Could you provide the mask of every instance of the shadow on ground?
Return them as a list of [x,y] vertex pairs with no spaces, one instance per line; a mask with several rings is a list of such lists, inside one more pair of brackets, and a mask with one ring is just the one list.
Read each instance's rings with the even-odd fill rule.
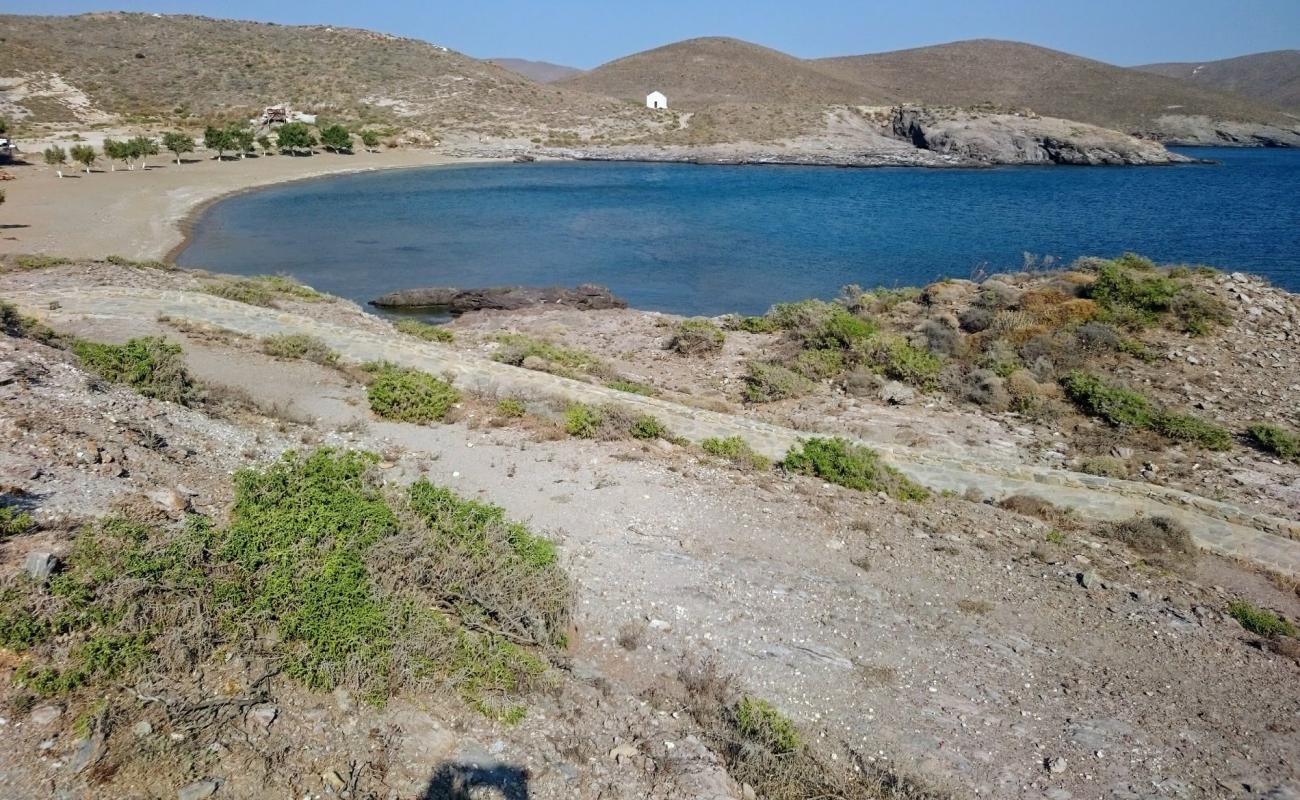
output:
[[446,763],[436,773],[419,800],[483,800],[487,798],[505,800],[529,800],[528,784],[529,774],[526,769],[501,764],[485,767],[470,764]]

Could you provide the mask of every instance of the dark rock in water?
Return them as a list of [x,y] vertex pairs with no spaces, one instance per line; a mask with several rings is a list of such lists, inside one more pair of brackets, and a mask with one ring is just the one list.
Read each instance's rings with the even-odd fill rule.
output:
[[548,305],[564,306],[584,310],[615,309],[626,308],[627,302],[613,294],[608,288],[592,284],[583,284],[574,288],[554,287],[495,287],[468,289],[452,288],[421,288],[396,291],[370,301],[372,305],[383,308],[429,308],[446,309],[456,314],[479,310],[511,310]]

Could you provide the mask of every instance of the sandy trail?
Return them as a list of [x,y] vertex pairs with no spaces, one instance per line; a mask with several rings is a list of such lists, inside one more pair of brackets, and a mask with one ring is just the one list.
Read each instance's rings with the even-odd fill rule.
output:
[[183,242],[186,221],[197,208],[225,195],[284,182],[360,171],[466,163],[472,161],[425,149],[403,149],[345,155],[322,153],[309,157],[274,156],[214,161],[205,153],[188,154],[181,165],[163,155],[152,157],[148,170],[110,170],[106,163],[97,164],[90,175],[69,165],[60,179],[52,169],[37,163],[41,157],[39,148],[32,145],[24,155],[32,164],[6,165],[5,169],[17,179],[0,184],[6,194],[6,203],[0,207],[0,253],[47,253],[70,257],[97,257],[113,254],[140,260],[162,258]]

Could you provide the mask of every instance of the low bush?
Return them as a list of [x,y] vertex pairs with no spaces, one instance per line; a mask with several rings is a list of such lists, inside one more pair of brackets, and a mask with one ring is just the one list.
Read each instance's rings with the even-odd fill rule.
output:
[[960,313],[959,320],[962,330],[968,333],[977,333],[987,330],[993,323],[993,312],[988,309],[978,306],[973,306]]
[[936,320],[927,320],[922,324],[919,333],[925,338],[925,347],[931,352],[949,357],[959,356],[964,347],[961,334],[956,330]]
[[238,472],[228,527],[218,528],[203,517],[191,516],[183,526],[161,528],[118,516],[82,530],[48,589],[12,581],[0,589],[0,644],[25,652],[27,659],[14,680],[44,697],[96,686],[158,674],[190,675],[221,648],[229,654],[270,658],[287,677],[314,691],[346,686],[377,706],[405,687],[445,686],[456,690],[475,707],[497,719],[516,720],[523,711],[513,700],[537,683],[547,668],[547,656],[564,645],[573,592],[551,543],[506,518],[501,509],[460,498],[424,481],[386,495],[372,474],[378,456],[323,450],[307,455],[289,454],[270,466]]
[[0,332],[7,336],[30,339],[43,343],[57,346],[60,342],[60,337],[50,328],[37,320],[22,315],[15,306],[7,302],[0,300]]
[[70,259],[62,257],[30,254],[15,255],[5,263],[20,271],[30,271],[51,268],[72,263]]
[[662,422],[652,415],[644,414],[638,416],[632,423],[629,429],[629,434],[635,439],[648,440],[668,437],[668,429]]
[[781,330],[781,325],[774,319],[768,316],[741,316],[730,318],[727,323],[728,329],[757,334],[773,333]]
[[27,533],[34,529],[35,524],[30,514],[15,509],[7,506],[0,506],[0,540]]
[[399,332],[427,341],[443,343],[453,343],[455,338],[453,333],[445,327],[431,324],[412,319],[402,319],[393,324]]
[[725,334],[717,325],[710,321],[701,319],[693,319],[680,322],[674,327],[674,333],[669,345],[670,349],[680,354],[691,356],[708,355],[720,351],[725,341]]
[[907,383],[926,391],[936,388],[944,362],[941,357],[927,350],[913,346],[904,339],[895,337],[884,340],[873,352],[872,361],[878,370],[887,377]]
[[793,722],[783,715],[773,706],[764,700],[747,696],[739,700],[733,710],[736,722],[736,728],[742,737],[778,755],[793,753],[803,748],[802,739]]
[[171,264],[156,260],[134,260],[115,255],[105,257],[105,261],[110,264],[138,269],[148,269],[164,271],[173,271],[177,268]]
[[1228,613],[1240,623],[1246,630],[1265,638],[1274,639],[1281,637],[1295,637],[1300,634],[1294,624],[1274,612],[1260,608],[1245,600],[1235,600],[1228,605]]
[[1154,517],[1136,516],[1124,522],[1098,525],[1093,531],[1094,535],[1122,542],[1144,557],[1149,562],[1161,567],[1176,569],[1185,568],[1195,561],[1198,551],[1188,529],[1177,521],[1167,517]]
[[201,393],[185,367],[181,347],[158,337],[146,337],[128,340],[124,345],[105,344],[76,339],[71,348],[83,367],[109,382],[123,384],[150,398],[190,405],[201,399]]
[[737,466],[758,470],[768,470],[772,464],[769,459],[756,451],[740,435],[723,438],[705,438],[700,444],[705,453],[728,461]]
[[1085,459],[1080,465],[1080,471],[1089,474],[1109,478],[1122,479],[1128,477],[1128,469],[1121,460],[1107,456],[1094,456]]
[[848,350],[859,349],[878,334],[879,328],[875,323],[856,315],[839,305],[827,305],[810,324],[803,328],[795,329],[795,333],[802,338],[805,349]]
[[523,401],[516,398],[504,398],[499,400],[496,406],[496,413],[500,416],[506,418],[521,418],[525,416],[527,412],[527,408]]
[[789,366],[793,371],[813,381],[819,381],[834,377],[845,370],[845,360],[843,351],[836,349],[805,349],[799,351]]
[[502,334],[495,337],[499,347],[492,357],[496,361],[546,372],[564,377],[573,378],[588,375],[604,380],[612,380],[616,378],[611,368],[600,359],[584,351],[559,345],[522,334]]
[[1035,517],[1051,524],[1063,527],[1075,523],[1075,517],[1071,510],[1059,507],[1049,501],[1035,496],[1024,494],[1016,494],[1005,498],[998,503],[999,507],[1026,516]]
[[335,365],[338,361],[338,354],[330,349],[324,341],[317,337],[304,334],[282,334],[263,338],[262,343],[262,351],[272,357],[290,360],[305,360],[324,365]]
[[1267,452],[1289,461],[1300,462],[1300,435],[1287,430],[1275,424],[1262,422],[1251,424],[1248,428],[1248,435],[1257,446]]
[[416,423],[425,423],[443,419],[453,406],[460,401],[460,394],[451,384],[418,370],[401,367],[393,364],[384,363],[370,366],[373,377],[367,390],[371,410],[379,416],[388,419]]
[[602,416],[599,409],[590,405],[578,403],[568,407],[565,412],[565,430],[571,436],[588,439],[595,438],[600,431]]
[[1146,277],[1132,275],[1129,266],[1118,260],[1100,267],[1096,281],[1087,288],[1087,295],[1102,308],[1111,311],[1124,310],[1136,313],[1139,319],[1148,324],[1154,323],[1158,315],[1169,311],[1181,285],[1177,282],[1161,276]]
[[274,307],[276,300],[295,300],[313,302],[327,300],[326,296],[285,276],[258,276],[247,278],[219,278],[203,284],[202,291],[226,299],[251,305],[266,307]]
[[1119,349],[1122,338],[1119,332],[1112,326],[1108,324],[1094,321],[1085,323],[1077,328],[1074,335],[1078,344],[1083,350],[1091,352],[1102,352],[1115,351]]
[[1116,427],[1150,428],[1158,414],[1158,408],[1146,396],[1131,390],[1110,385],[1097,376],[1077,370],[1068,374],[1061,382],[1068,396],[1085,414],[1099,418]]
[[1006,386],[1005,380],[990,370],[974,370],[965,377],[963,395],[964,399],[981,406],[991,411],[1003,411],[1010,407],[1012,401],[1012,397]]
[[1233,441],[1232,434],[1226,429],[1192,415],[1182,414],[1169,411],[1162,411],[1154,417],[1152,429],[1166,438],[1176,441],[1194,444],[1210,450],[1223,451],[1231,449]]
[[656,396],[660,393],[657,388],[651,385],[626,379],[621,378],[606,382],[606,387],[620,391],[646,396]]
[[1224,303],[1206,292],[1192,287],[1185,287],[1176,294],[1171,303],[1170,309],[1181,324],[1183,331],[1193,336],[1205,336],[1216,327],[1230,325],[1232,321],[1232,314]]
[[883,463],[875,451],[863,446],[855,445],[838,438],[810,438],[791,448],[779,466],[787,472],[811,476],[858,491],[884,492],[900,500],[920,500],[928,497],[928,491],[895,469]]
[[748,373],[745,377],[744,397],[748,402],[763,403],[799,397],[812,391],[813,385],[807,378],[781,365],[767,362],[755,361],[749,364]]

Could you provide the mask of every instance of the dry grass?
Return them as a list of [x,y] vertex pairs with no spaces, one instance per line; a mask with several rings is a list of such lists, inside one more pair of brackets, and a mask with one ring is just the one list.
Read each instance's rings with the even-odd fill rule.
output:
[[1145,561],[1159,567],[1174,570],[1188,569],[1195,561],[1199,552],[1187,528],[1175,520],[1165,517],[1151,517],[1137,516],[1124,522],[1103,524],[1093,529],[1093,535],[1122,542],[1142,556]]

